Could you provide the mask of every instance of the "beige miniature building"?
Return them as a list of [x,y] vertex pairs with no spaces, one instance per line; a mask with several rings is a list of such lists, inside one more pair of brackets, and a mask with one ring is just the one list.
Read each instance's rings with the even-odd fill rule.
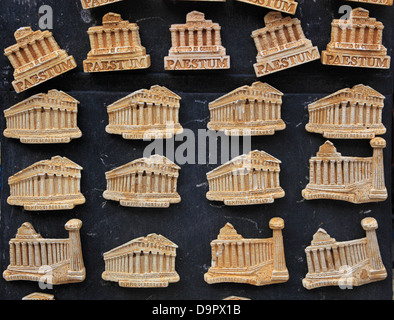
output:
[[166,287],[171,283],[178,282],[180,278],[175,269],[176,250],[178,246],[163,236],[153,233],[145,237],[141,237],[130,241],[105,253],[104,252],[105,270],[102,274],[103,280],[118,282],[121,287],[147,288]]
[[331,42],[327,45],[327,49],[322,52],[322,63],[327,65],[369,68],[389,69],[391,58],[387,54],[387,50],[382,44],[382,40],[384,25],[374,18],[370,18],[368,10],[361,8],[357,8],[352,10],[348,20],[343,20],[339,19],[333,20],[332,25]]
[[128,70],[145,69],[150,67],[150,55],[146,55],[146,49],[141,44],[139,33],[139,28],[137,24],[122,20],[120,14],[108,13],[103,17],[102,26],[98,26],[90,27],[87,32],[89,36],[90,44],[92,49],[88,54],[87,59],[83,61],[84,72],[102,72]]
[[357,85],[352,88],[348,88],[340,90],[311,104],[308,106],[309,116],[309,122],[306,126],[306,131],[311,132],[320,133],[326,138],[357,139],[371,139],[378,135],[386,134],[386,129],[382,123],[382,112],[384,105],[385,96],[368,86],[362,85]]
[[265,27],[252,32],[252,37],[255,43],[258,52],[257,57],[257,63],[253,64],[257,76],[259,77],[320,59],[320,54],[318,48],[313,46],[311,41],[306,38],[302,29],[300,19],[287,17],[283,18],[280,12],[271,11],[264,17]]
[[286,192],[281,188],[279,180],[280,166],[281,161],[263,151],[254,150],[247,154],[239,156],[207,173],[207,177],[209,185],[209,190],[206,196],[208,200],[215,201],[223,201],[225,205],[234,206],[243,205],[264,204],[273,203],[275,199],[284,197]]
[[30,97],[4,111],[6,122],[6,128],[3,133],[5,137],[19,139],[23,143],[35,144],[54,143],[67,143],[76,138],[80,138],[82,134],[81,130],[77,127],[77,114],[79,101],[62,91],[54,90],[50,90],[47,94],[41,93]]
[[281,109],[283,93],[274,88],[266,83],[255,82],[250,86],[246,85],[236,89],[208,104],[211,117],[208,127],[211,130],[223,131],[226,135],[247,136],[272,135],[279,130],[283,130],[287,127],[281,117]]
[[80,282],[84,281],[86,273],[83,260],[80,237],[80,230],[82,226],[82,222],[77,219],[71,219],[65,224],[65,228],[69,233],[69,238],[63,239],[46,239],[36,232],[32,225],[28,222],[24,223],[18,230],[15,238],[11,239],[9,243],[10,247],[10,263],[7,269],[3,272],[3,276],[6,281],[23,280],[42,282],[53,285]]
[[151,157],[138,159],[107,172],[106,171],[107,189],[103,192],[103,197],[108,200],[119,201],[121,206],[132,207],[168,207],[173,203],[178,203],[182,200],[177,192],[177,183],[180,167],[165,157],[160,155],[152,155]]
[[33,211],[50,210],[59,210],[72,209],[76,205],[85,203],[85,199],[80,190],[81,171],[83,168],[65,157],[56,156],[48,160],[43,160],[35,163],[11,176],[8,180],[10,191],[10,195],[7,200],[7,204],[14,205],[23,206],[25,210]]
[[183,132],[183,128],[179,123],[179,110],[181,97],[170,90],[163,86],[154,85],[149,89],[143,89],[136,91],[108,106],[107,110],[109,117],[109,123],[105,131],[111,134],[119,134],[125,139],[153,139],[170,138]]
[[316,156],[310,159],[310,166],[309,183],[302,192],[303,197],[307,200],[320,199],[326,199],[341,200],[356,203],[377,202],[386,200],[388,195],[385,185],[383,155],[383,150],[386,145],[386,141],[381,138],[375,138],[370,141],[373,152],[373,157],[356,157],[342,156],[330,141],[325,142],[320,148]]
[[375,230],[378,228],[378,222],[373,218],[367,217],[361,221],[361,225],[366,232],[366,237],[361,239],[339,242],[329,236],[325,230],[320,228],[314,236],[310,246],[305,249],[308,267],[308,273],[302,281],[303,286],[307,289],[312,289],[327,286],[337,286],[347,288],[354,286],[358,286],[369,283],[386,279],[387,273],[382,261]]
[[164,64],[165,70],[199,70],[226,69],[230,69],[230,57],[226,55],[226,50],[222,45],[220,33],[221,28],[219,24],[214,23],[210,20],[206,20],[204,14],[198,11],[194,11],[187,14],[186,20],[186,24],[173,24],[170,29],[171,32],[172,46],[169,51],[169,55],[164,58]]
[[393,0],[346,0],[348,1],[352,1],[357,2],[370,4],[385,5],[389,6],[393,5]]
[[280,218],[274,218],[270,220],[269,225],[273,232],[273,237],[265,239],[245,239],[239,234],[229,222],[221,229],[217,239],[211,242],[212,256],[211,266],[208,271],[204,276],[204,280],[209,284],[225,282],[244,283],[259,286],[286,282],[289,278],[289,274],[286,265],[284,252],[282,230],[284,227],[284,221]]
[[237,0],[241,2],[242,2],[259,6],[273,10],[275,10],[290,14],[295,14],[298,4],[296,1],[292,0],[267,0]]
[[89,9],[105,5],[110,4],[121,1],[124,1],[122,0],[81,0],[82,6],[85,9]]
[[47,30],[43,31],[40,30],[34,31],[29,27],[25,27],[18,29],[15,33],[15,38],[17,43],[5,49],[4,53],[7,57],[15,70],[14,75],[15,80],[11,83],[17,93],[19,93],[38,85],[59,75],[76,68],[76,63],[73,57],[68,55],[66,51],[61,49],[55,40],[51,32]]

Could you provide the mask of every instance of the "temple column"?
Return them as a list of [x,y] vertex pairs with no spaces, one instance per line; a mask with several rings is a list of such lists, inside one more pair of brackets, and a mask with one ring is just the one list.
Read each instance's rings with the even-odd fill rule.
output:
[[373,147],[372,166],[372,188],[370,192],[370,197],[373,199],[378,199],[385,200],[387,197],[387,191],[385,186],[384,167],[383,149],[386,147],[386,141],[382,138],[375,138],[370,141],[372,149]]
[[222,44],[221,41],[220,32],[220,28],[221,30],[220,26],[216,26],[218,27],[214,27],[214,45],[219,46],[223,45]]
[[69,274],[76,273],[82,273],[84,269],[84,265],[82,257],[82,251],[80,237],[80,231],[79,231],[82,226],[82,222],[76,219],[72,219],[66,223],[65,228],[69,233],[69,249],[70,267]]
[[367,248],[367,252],[371,267],[373,270],[369,271],[373,274],[376,273],[386,273],[384,266],[381,259],[380,252],[377,239],[376,232],[375,230],[378,228],[378,222],[373,218],[364,218],[361,223],[363,228],[366,232],[366,236],[367,242],[366,241]]
[[182,28],[180,30],[179,28],[180,38],[180,46],[184,46],[186,45],[185,40],[185,30],[186,29]]
[[288,273],[285,262],[285,259],[283,243],[282,229],[284,228],[284,220],[280,218],[274,218],[269,221],[269,226],[273,231],[273,251],[274,269],[272,273],[272,280],[287,280],[289,276]]
[[207,46],[211,46],[212,44],[212,28],[206,28],[207,34],[206,32],[207,36]]

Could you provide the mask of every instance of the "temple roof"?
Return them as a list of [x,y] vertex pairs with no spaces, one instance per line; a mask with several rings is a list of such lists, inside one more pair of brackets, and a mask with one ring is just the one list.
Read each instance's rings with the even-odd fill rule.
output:
[[150,165],[158,165],[169,166],[174,169],[176,170],[180,170],[181,168],[176,164],[164,156],[155,154],[156,155],[153,155],[148,158],[146,157],[137,159],[118,167],[106,172],[106,175],[119,174],[120,174],[124,171],[128,171],[129,166],[134,166],[139,164]]
[[152,245],[152,244],[156,246],[156,248],[159,247],[165,247],[178,248],[178,246],[174,243],[165,237],[159,234],[153,233],[151,234],[150,234],[145,237],[140,237],[123,244],[104,253],[104,256],[115,254],[121,254],[132,251],[136,251],[132,248],[131,251],[129,247],[134,244],[141,243],[149,244]]
[[310,110],[335,103],[339,103],[357,100],[361,102],[377,98],[379,101],[382,100],[381,103],[375,102],[375,104],[379,104],[383,105],[383,101],[386,97],[371,87],[363,84],[359,84],[349,88],[345,88],[338,91],[320,99],[310,104],[308,107]]
[[280,96],[283,96],[283,93],[270,85],[266,83],[263,83],[259,81],[255,81],[251,86],[245,85],[240,87],[224,95],[209,103],[210,107],[226,103],[230,101],[236,101],[242,99],[246,99],[250,98],[254,99],[263,96],[267,94],[272,94]]
[[[246,154],[238,156],[207,173],[207,176],[210,177],[211,175],[218,174],[222,171],[227,167],[240,168],[248,168],[258,164],[263,165],[269,163],[276,164],[280,164],[281,162],[280,160],[267,153],[263,151],[258,150],[254,150]],[[229,168],[230,171],[233,168]]]
[[[142,89],[135,91],[124,97],[107,106],[107,110],[110,111],[114,109],[126,107],[132,103],[143,102],[161,103],[164,101],[170,104],[175,104],[173,105],[179,106],[179,100],[181,100],[181,97],[173,92],[169,89],[164,86],[157,85],[153,85],[150,89]],[[171,102],[167,101],[168,97],[172,98],[176,101],[171,103]],[[142,93],[143,97],[140,97]],[[156,97],[152,97],[153,94]]]

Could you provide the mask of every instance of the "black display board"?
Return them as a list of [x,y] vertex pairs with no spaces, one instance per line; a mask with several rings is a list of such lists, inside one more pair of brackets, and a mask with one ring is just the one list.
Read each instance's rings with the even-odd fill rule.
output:
[[[78,125],[84,136],[68,144],[44,145],[25,145],[14,139],[1,138],[2,170],[0,237],[0,268],[3,272],[9,264],[9,241],[23,222],[30,222],[43,237],[54,238],[68,237],[63,225],[71,218],[82,219],[81,240],[87,275],[85,282],[58,286],[44,292],[54,294],[57,300],[185,300],[222,299],[231,295],[242,296],[255,300],[392,299],[391,256],[391,117],[393,97],[393,71],[325,66],[316,61],[257,79],[253,69],[257,52],[251,36],[251,31],[264,27],[264,16],[270,10],[232,0],[222,3],[172,1],[168,0],[128,0],[90,10],[83,10],[79,0],[1,0],[0,5],[0,44],[5,48],[15,43],[13,34],[19,27],[28,26],[38,30],[39,8],[43,5],[52,6],[54,16],[53,33],[59,45],[75,58],[78,65],[76,69],[17,95],[12,87],[13,69],[5,56],[0,57],[1,74],[0,103],[3,110],[34,94],[52,89],[62,90],[79,100]],[[106,106],[136,90],[157,84],[165,86],[181,96],[180,123],[185,128],[193,130],[196,138],[199,129],[206,129],[209,118],[208,103],[233,89],[258,80],[266,82],[283,92],[282,118],[288,127],[272,136],[252,137],[252,148],[265,151],[281,160],[281,184],[287,195],[273,204],[229,208],[221,203],[208,201],[205,196],[208,189],[206,173],[220,165],[220,142],[218,146],[219,164],[181,164],[178,188],[182,201],[165,209],[126,208],[113,201],[103,199],[102,194],[106,187],[105,172],[142,156],[149,141],[128,141],[104,131],[108,121]],[[305,126],[308,121],[308,104],[336,91],[357,84],[369,85],[387,97],[382,119],[386,127],[385,176],[390,198],[386,202],[357,205],[341,201],[327,200],[304,201],[300,192],[308,183],[310,158],[326,140],[320,135],[306,132]],[[210,242],[216,238],[221,228],[229,221],[244,238],[266,238],[272,235],[268,225],[270,218],[279,216],[286,220],[283,232],[286,261],[290,276],[288,283],[260,287],[229,283],[209,285],[202,279],[211,262]],[[376,218],[379,224],[377,234],[383,261],[389,274],[386,280],[346,290],[334,286],[306,291],[301,282],[307,272],[305,250],[318,228],[322,228],[339,241],[362,238],[366,235],[359,222],[368,215]],[[87,203],[66,211],[30,212],[6,203],[9,194],[8,177],[35,162],[56,155],[66,156],[83,167],[81,188]],[[181,280],[162,289],[139,289],[121,288],[117,283],[101,280],[104,269],[103,253],[126,242],[149,233],[162,234],[178,245],[176,267]],[[87,28],[101,24],[101,18],[108,12],[120,13],[123,19],[138,23],[142,42],[151,56],[152,64],[148,70],[88,74],[83,72],[82,63],[90,49]],[[185,22],[186,14],[193,10],[204,12],[207,18],[222,25],[222,42],[231,58],[231,70],[199,72],[165,72],[163,60],[171,46],[170,25]],[[391,56],[393,45],[393,7],[334,0],[298,0],[299,5],[295,16],[301,20],[306,37],[323,51],[330,40],[331,22],[343,15],[339,10],[342,5],[370,9],[370,15],[385,24],[383,42]],[[20,299],[31,292],[40,291],[37,283],[25,281],[7,282],[0,277],[0,299]],[[334,140],[335,146],[343,155],[368,156],[372,153],[368,140]],[[5,118],[1,115],[1,132],[5,126]],[[177,147],[184,141],[175,141]]]

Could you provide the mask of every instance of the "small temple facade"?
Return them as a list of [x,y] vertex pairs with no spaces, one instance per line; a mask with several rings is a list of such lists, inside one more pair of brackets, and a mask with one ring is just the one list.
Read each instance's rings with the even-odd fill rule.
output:
[[356,157],[342,156],[336,149],[332,142],[326,141],[320,148],[316,156],[311,158],[309,162],[310,164],[309,183],[302,192],[303,197],[307,200],[320,199],[329,199],[346,201],[358,204],[361,203],[385,201],[388,196],[387,190],[385,184],[383,154],[383,150],[386,146],[386,141],[381,138],[375,138],[370,141],[370,144],[373,149],[373,157]]
[[179,122],[179,110],[181,97],[163,86],[155,85],[148,89],[140,89],[121,99],[108,106],[107,110],[109,118],[109,123],[106,128],[106,132],[112,134],[119,134],[125,139],[155,139],[170,138],[177,134],[183,133],[183,129]]
[[226,282],[243,283],[258,286],[287,282],[289,278],[289,274],[286,265],[283,242],[282,230],[284,227],[284,220],[278,217],[270,219],[269,226],[273,231],[273,237],[264,239],[245,239],[239,234],[229,222],[221,229],[217,239],[211,242],[211,266],[206,274],[204,274],[204,280],[209,284],[221,283]]
[[35,144],[54,143],[67,143],[76,138],[80,138],[83,134],[77,125],[77,114],[79,101],[62,91],[53,89],[46,94],[42,93],[32,96],[5,110],[4,113],[6,120],[6,128],[3,133],[5,137],[19,139],[23,143]]
[[362,220],[361,224],[366,233],[366,237],[354,240],[339,242],[330,236],[324,229],[320,228],[313,237],[311,244],[305,250],[308,268],[308,272],[306,276],[302,281],[303,286],[308,290],[328,286],[338,286],[341,288],[346,289],[386,279],[387,272],[382,262],[376,232],[378,224],[374,218],[368,217]]
[[83,63],[84,72],[102,72],[128,70],[145,69],[150,67],[150,55],[146,54],[146,49],[141,44],[138,24],[123,20],[119,14],[109,12],[103,18],[103,26],[98,26],[90,27],[87,32],[89,37],[91,48],[87,58]]
[[19,228],[15,237],[9,241],[10,251],[9,250],[10,262],[7,268],[3,273],[3,278],[7,281],[24,280],[40,282],[54,285],[81,282],[85,280],[86,273],[82,253],[80,234],[82,223],[80,219],[71,219],[65,224],[65,228],[69,233],[69,237],[65,239],[47,239],[38,234],[30,223],[26,222]]
[[285,193],[280,185],[279,178],[281,161],[263,151],[255,150],[247,154],[239,156],[207,173],[207,177],[209,185],[209,190],[206,196],[208,200],[215,201],[223,201],[225,205],[234,206],[273,203],[275,199],[284,197]]
[[226,50],[222,45],[220,32],[221,28],[218,23],[214,23],[210,20],[206,20],[204,14],[198,11],[194,11],[187,14],[186,20],[186,24],[175,24],[170,27],[171,34],[172,46],[169,51],[169,55],[164,58],[164,64],[165,70],[195,70],[230,69],[230,57],[226,54]]
[[325,138],[332,139],[371,139],[378,135],[386,134],[386,129],[382,122],[382,111],[384,107],[385,96],[368,86],[362,85],[357,85],[352,88],[346,88],[338,91],[313,103],[308,106],[309,117],[309,121],[306,127],[307,132],[321,133]]
[[103,192],[103,197],[108,200],[119,201],[121,206],[132,207],[151,207],[155,208],[166,207],[173,203],[179,203],[181,199],[177,191],[177,183],[180,167],[165,157],[160,155],[152,155],[151,157],[138,159],[107,172],[106,171],[107,189]]
[[283,130],[287,127],[281,117],[281,110],[283,93],[266,83],[255,82],[250,86],[246,85],[236,89],[225,95],[209,103],[210,121],[207,128],[211,130],[223,131],[226,135],[235,136],[246,136],[273,135],[276,131]]
[[331,42],[327,45],[327,49],[322,52],[322,63],[326,65],[371,68],[386,69],[390,68],[391,58],[387,53],[387,49],[382,44],[384,25],[374,18],[369,17],[369,11],[362,8],[357,8],[352,10],[349,19],[345,20],[341,19],[336,19],[332,21]]
[[14,80],[12,84],[17,93],[27,90],[53,78],[59,75],[74,69],[77,65],[73,56],[69,56],[65,50],[61,49],[49,30],[42,31],[40,30],[34,31],[29,27],[22,27],[16,31],[14,35],[17,43],[5,49],[4,54],[8,58],[14,69]]
[[105,253],[104,252],[105,270],[102,274],[103,280],[118,282],[120,287],[149,288],[167,287],[171,283],[177,282],[181,279],[175,269],[176,251],[177,245],[163,236],[154,233],[130,241]]
[[67,158],[59,156],[55,156],[50,159],[37,162],[9,177],[8,182],[10,190],[10,195],[7,199],[7,204],[14,205],[23,206],[25,210],[33,211],[73,209],[75,205],[79,205],[85,203],[85,198],[80,190],[81,172],[83,168]]
[[318,48],[312,45],[312,42],[306,38],[301,26],[301,22],[298,18],[284,17],[280,12],[272,11],[264,17],[265,27],[252,32],[252,37],[255,43],[258,52],[257,57],[257,61],[254,66],[257,77],[263,76],[286,69],[320,59],[320,54]]

